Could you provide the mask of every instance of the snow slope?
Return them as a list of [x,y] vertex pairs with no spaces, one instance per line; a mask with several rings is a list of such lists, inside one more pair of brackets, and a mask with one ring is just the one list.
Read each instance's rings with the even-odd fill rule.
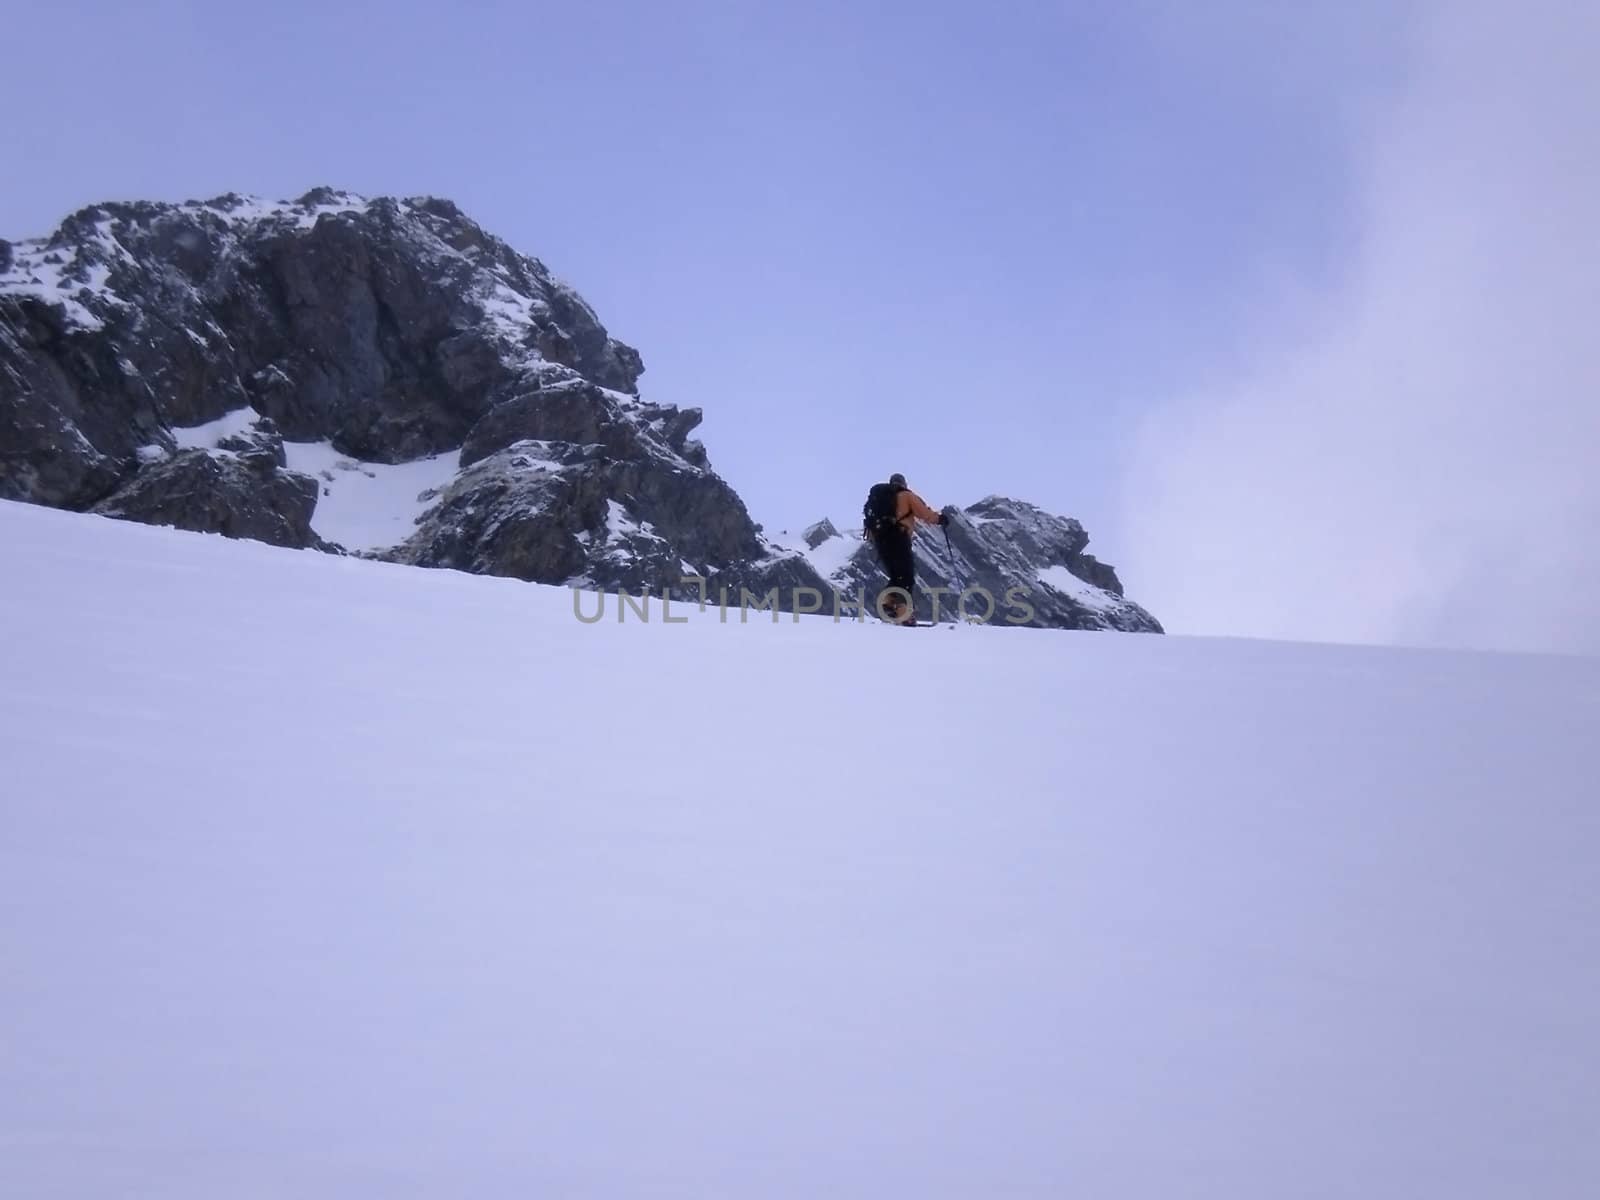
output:
[[[341,453],[325,442],[284,442],[287,468],[316,478],[320,493],[311,524],[316,534],[353,552],[387,549],[401,543],[414,532],[417,521],[440,491],[457,475],[459,455],[456,450],[395,465],[360,461]],[[247,406],[202,425],[173,429],[175,441],[180,448],[215,450],[222,441],[248,432],[261,415]]]
[[316,477],[321,492],[310,524],[317,534],[352,551],[381,550],[400,544],[414,532],[417,522],[439,492],[457,476],[459,454],[454,451],[398,464],[363,462],[337,452],[328,442],[307,443],[285,442],[288,468]]
[[1599,662],[957,627],[913,631],[819,620],[577,622],[568,591],[273,548],[0,503],[5,686],[0,703],[0,1195],[11,1197],[671,1197],[1562,1198],[1600,1195],[1600,970]]

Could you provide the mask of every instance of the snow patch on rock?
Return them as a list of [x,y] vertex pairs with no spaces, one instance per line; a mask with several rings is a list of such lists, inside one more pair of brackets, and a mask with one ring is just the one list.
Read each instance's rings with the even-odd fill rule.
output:
[[372,552],[396,546],[410,536],[437,494],[457,475],[457,455],[451,452],[400,464],[365,463],[342,454],[326,442],[308,443],[285,442],[289,469],[313,476],[319,483],[319,498],[311,526],[319,536],[355,552]]

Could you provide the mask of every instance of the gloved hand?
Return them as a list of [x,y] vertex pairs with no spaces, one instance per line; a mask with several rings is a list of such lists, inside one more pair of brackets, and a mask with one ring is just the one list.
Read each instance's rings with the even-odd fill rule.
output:
[[947,508],[940,511],[938,522],[939,527],[947,526],[950,522],[950,510]]

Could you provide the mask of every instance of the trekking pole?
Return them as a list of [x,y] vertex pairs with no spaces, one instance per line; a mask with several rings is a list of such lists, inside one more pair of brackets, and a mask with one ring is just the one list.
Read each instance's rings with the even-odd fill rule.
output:
[[943,528],[947,546],[947,554],[949,558],[952,574],[952,580],[957,586],[958,594],[965,590],[956,567],[956,561],[948,530],[947,523]]

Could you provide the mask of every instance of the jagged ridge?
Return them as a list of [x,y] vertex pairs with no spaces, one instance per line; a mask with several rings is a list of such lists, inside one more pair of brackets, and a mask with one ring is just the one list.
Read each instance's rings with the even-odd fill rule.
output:
[[[930,619],[937,598],[942,615],[961,611],[973,619],[1064,628],[1162,632],[1159,622],[1143,608],[1127,599],[1114,569],[1085,552],[1089,537],[1077,520],[1053,515],[1025,502],[992,495],[964,509],[948,508],[950,522],[944,531],[920,526],[913,543],[919,581],[925,589],[948,588],[951,594],[935,598],[928,589],[917,597],[917,612]],[[830,519],[808,526],[788,552],[811,563],[837,590],[855,595],[881,587],[883,575],[871,546],[852,530],[842,534]],[[1008,604],[1008,595],[1025,602],[1025,606]],[[963,605],[959,598],[964,589],[972,593]]]

